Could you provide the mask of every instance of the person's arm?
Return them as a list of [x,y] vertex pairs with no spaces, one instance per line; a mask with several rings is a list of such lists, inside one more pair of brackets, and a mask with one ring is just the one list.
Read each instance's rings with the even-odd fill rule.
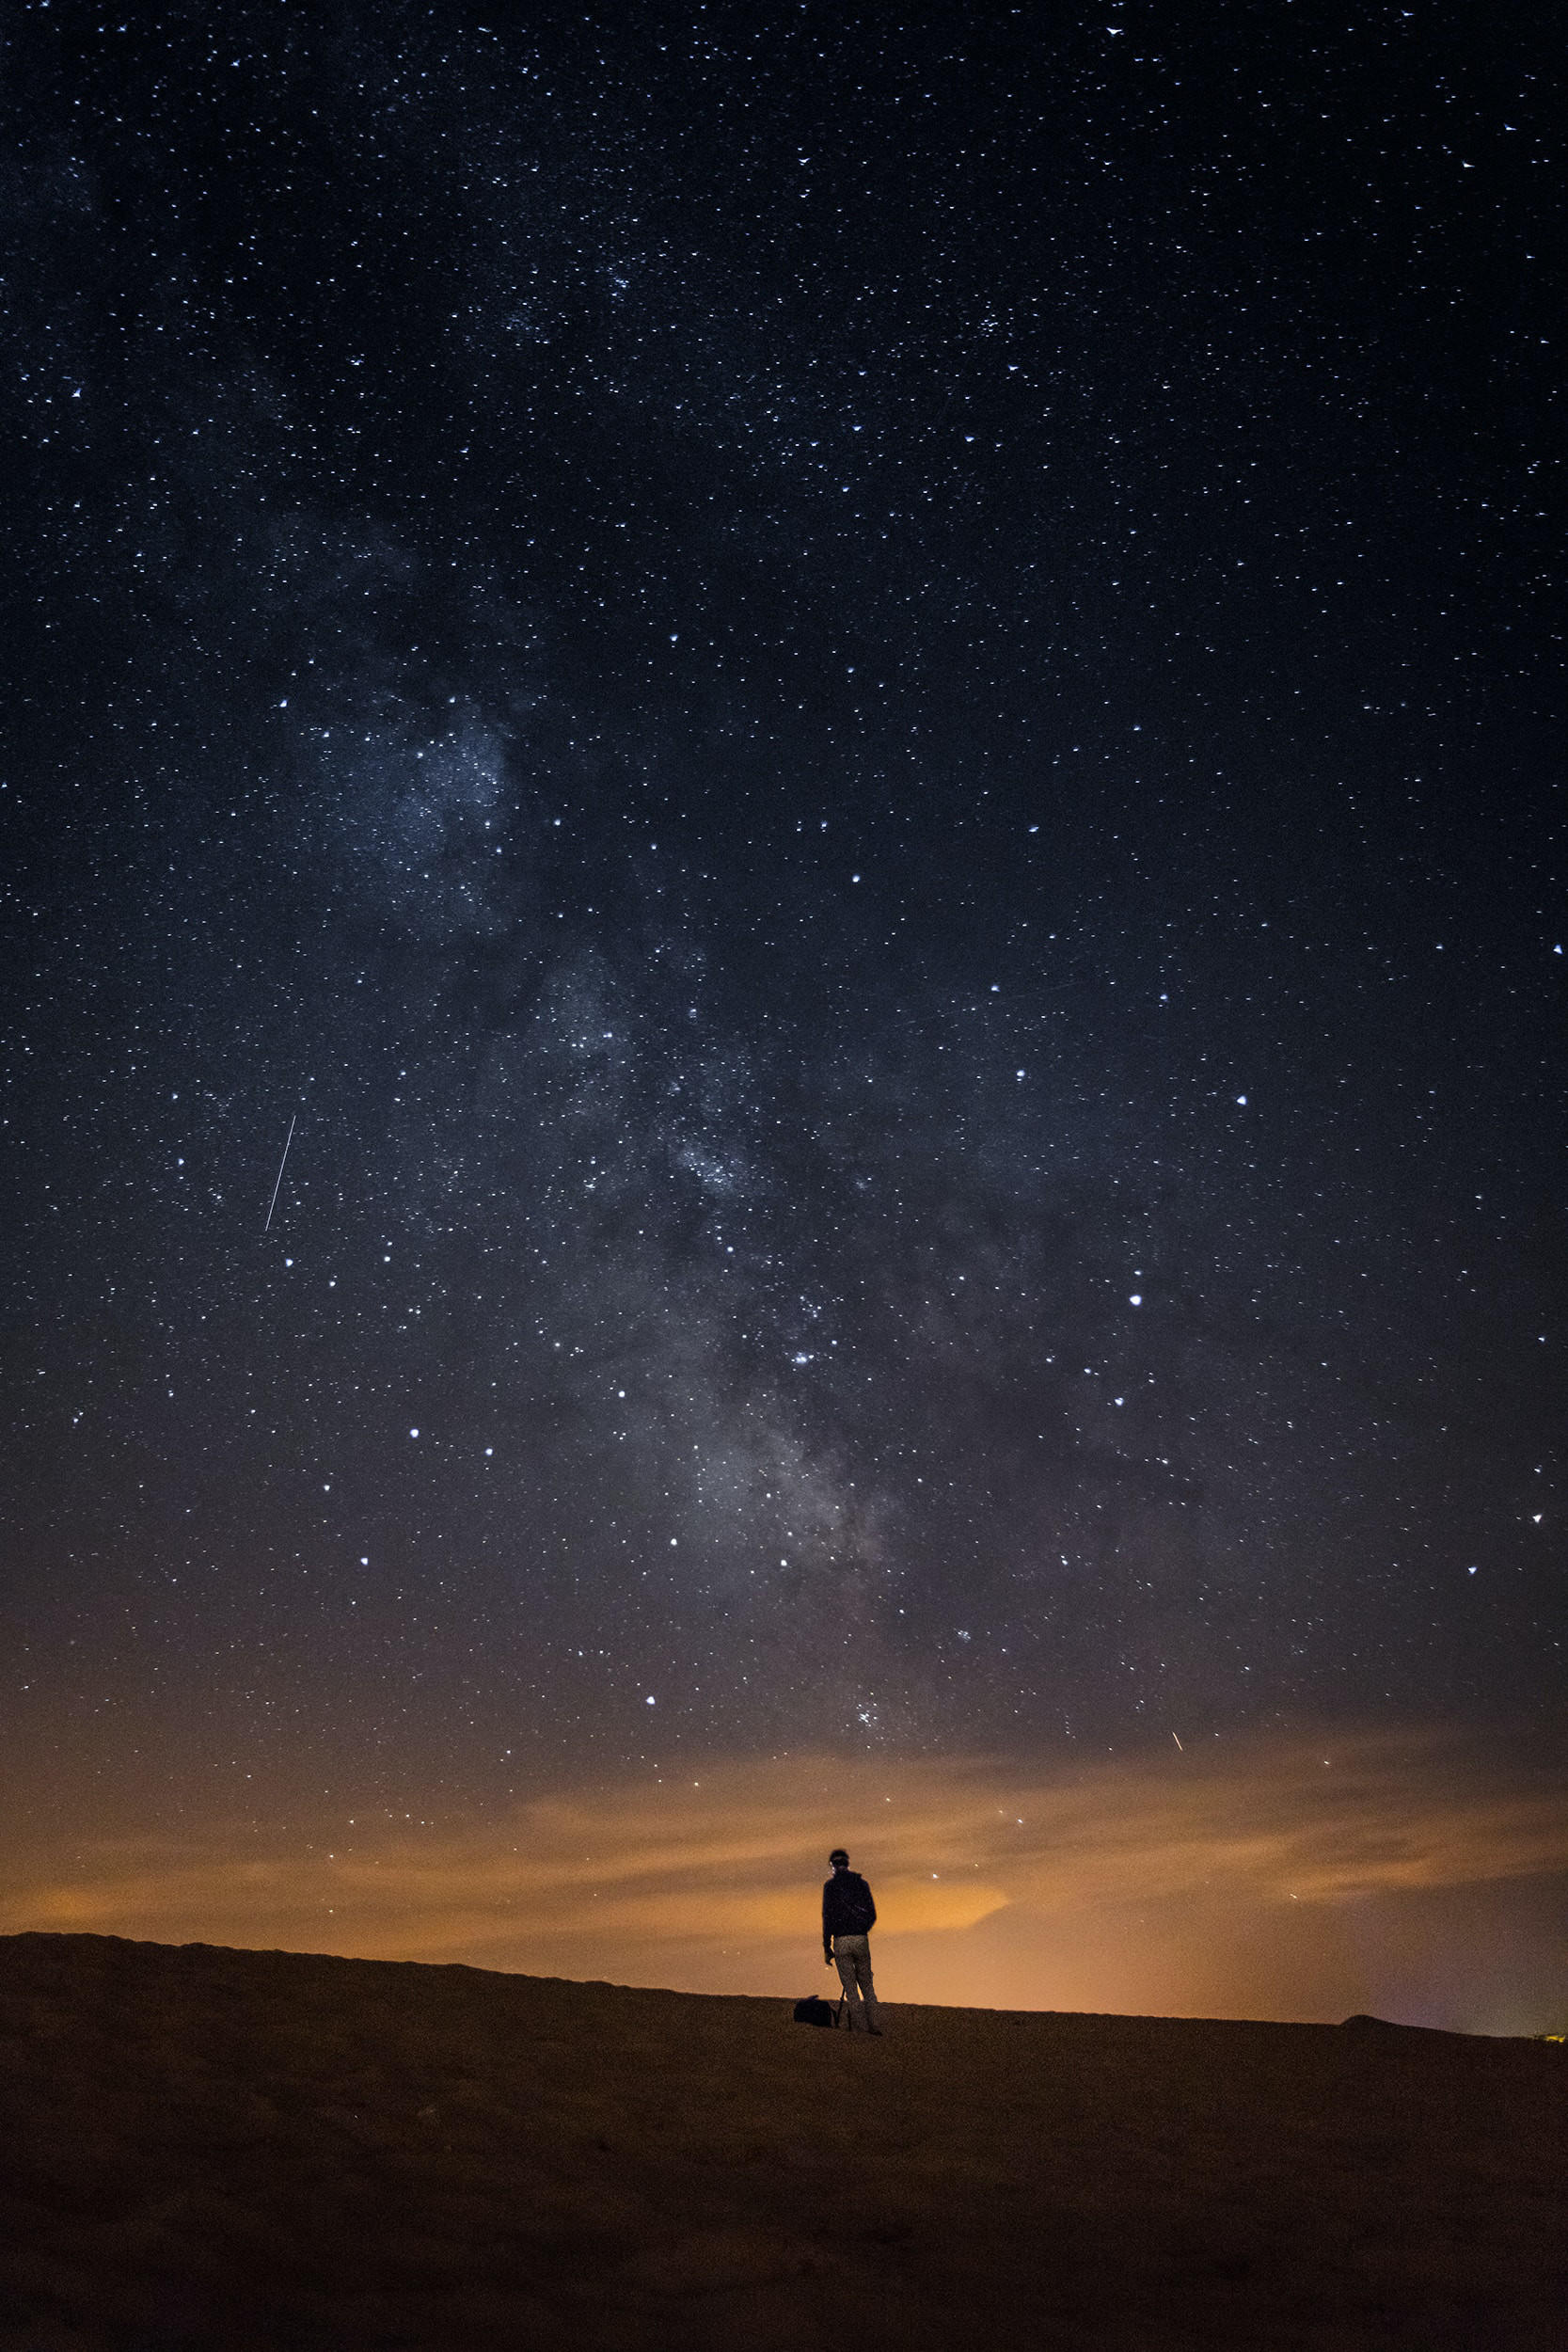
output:
[[828,1910],[830,1883],[824,1885],[822,1903],[822,1922],[824,1964],[831,1965],[832,1962],[832,1931],[829,1922]]
[[866,1890],[867,1900],[870,1911],[870,1923],[874,1928],[877,1918],[877,1913],[874,1897],[867,1883]]

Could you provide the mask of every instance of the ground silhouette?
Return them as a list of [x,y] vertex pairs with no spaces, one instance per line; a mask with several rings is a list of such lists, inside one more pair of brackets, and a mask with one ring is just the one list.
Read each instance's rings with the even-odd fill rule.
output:
[[1561,2047],[1375,2026],[1338,2027],[889,2007],[883,2041],[797,2027],[786,2001],[687,1995],[431,1966],[73,1936],[0,1938],[0,2347],[14,2352],[911,2352],[1029,2347],[1344,2352],[1561,2352],[1568,2336],[1568,2058]]

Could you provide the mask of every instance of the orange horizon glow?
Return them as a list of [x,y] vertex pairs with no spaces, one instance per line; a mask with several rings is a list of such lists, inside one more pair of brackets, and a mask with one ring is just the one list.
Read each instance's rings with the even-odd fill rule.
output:
[[799,1994],[823,1979],[816,1903],[830,1847],[843,1841],[876,1887],[878,1984],[891,2001],[1329,2019],[1361,2008],[1487,2032],[1560,2027],[1568,1994],[1548,1923],[1555,1886],[1568,1872],[1568,1809],[1561,1782],[1500,1774],[1441,1735],[1361,1733],[1064,1767],[998,1761],[797,1757],[758,1764],[721,1763],[550,1796],[421,1828],[350,1806],[284,1831],[217,1823],[178,1836],[106,1838],[9,1868],[0,1894],[0,1931],[49,1931],[320,1951],[729,1993]]

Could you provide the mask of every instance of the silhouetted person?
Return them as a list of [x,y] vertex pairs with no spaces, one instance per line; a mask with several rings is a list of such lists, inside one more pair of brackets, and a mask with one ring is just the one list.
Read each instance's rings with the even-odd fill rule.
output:
[[870,1888],[863,1878],[848,1868],[848,1853],[840,1848],[830,1855],[833,1875],[824,1885],[822,1907],[824,1963],[836,1965],[847,2001],[847,2023],[852,2032],[859,2017],[869,2033],[879,2036],[879,2007],[875,1992],[869,1948],[869,1933],[878,1915]]

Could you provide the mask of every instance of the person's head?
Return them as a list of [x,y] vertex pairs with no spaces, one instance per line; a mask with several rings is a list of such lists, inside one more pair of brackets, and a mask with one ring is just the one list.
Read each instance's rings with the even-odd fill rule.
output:
[[847,1868],[849,1857],[844,1849],[835,1849],[829,1857],[831,1865],[835,1871]]

